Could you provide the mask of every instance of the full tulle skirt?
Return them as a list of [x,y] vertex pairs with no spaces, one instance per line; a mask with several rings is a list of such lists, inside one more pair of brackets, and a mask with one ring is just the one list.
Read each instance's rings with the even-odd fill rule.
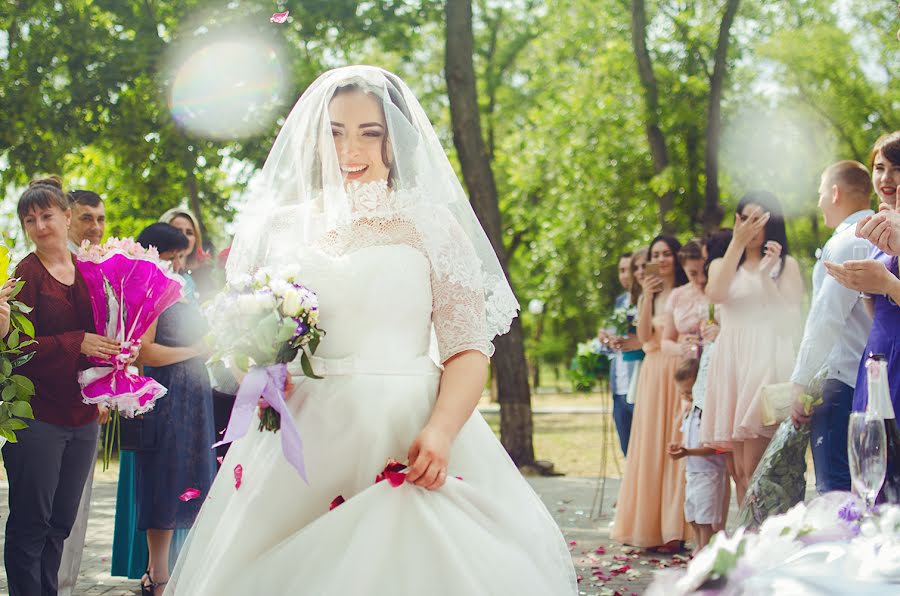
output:
[[[394,488],[387,482],[374,483],[389,458],[406,462],[408,448],[430,417],[440,378],[433,365],[420,374],[331,376],[321,380],[300,378],[288,402],[304,443],[309,485],[304,482],[282,456],[279,435],[254,428],[231,448],[184,548],[165,594],[183,596],[269,594],[352,595],[548,595],[577,594],[574,570],[565,541],[546,508],[516,468],[477,411],[463,427],[451,450],[447,484],[433,492],[406,483]],[[237,489],[233,470],[242,466],[242,482]],[[329,512],[330,503],[340,495],[346,501]]]
[[681,442],[681,415],[684,410],[684,402],[679,398],[673,376],[681,358],[656,351],[647,354],[641,368],[631,434],[623,478],[617,501],[617,506],[611,538],[621,543],[645,548],[661,546],[673,541],[684,541],[689,536],[684,516],[685,477],[683,460],[675,460],[667,454],[668,444]]

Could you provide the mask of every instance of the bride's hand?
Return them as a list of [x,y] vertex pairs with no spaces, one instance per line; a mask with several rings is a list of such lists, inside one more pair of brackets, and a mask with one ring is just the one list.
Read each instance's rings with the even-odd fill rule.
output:
[[449,452],[452,440],[446,433],[427,424],[413,442],[408,451],[409,471],[407,477],[407,481],[429,490],[435,490],[443,486],[447,477],[447,469]]

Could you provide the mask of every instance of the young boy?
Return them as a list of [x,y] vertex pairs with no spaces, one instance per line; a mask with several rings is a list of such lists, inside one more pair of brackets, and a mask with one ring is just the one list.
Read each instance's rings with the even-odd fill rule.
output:
[[684,444],[670,443],[668,450],[670,456],[677,460],[686,457],[685,519],[692,525],[696,543],[695,554],[707,545],[714,532],[713,528],[722,526],[723,506],[727,480],[725,458],[713,448],[700,446],[699,433],[702,410],[693,403],[692,390],[699,368],[699,360],[690,359],[682,362],[675,374],[675,380],[680,395],[685,402],[686,410],[682,430]]

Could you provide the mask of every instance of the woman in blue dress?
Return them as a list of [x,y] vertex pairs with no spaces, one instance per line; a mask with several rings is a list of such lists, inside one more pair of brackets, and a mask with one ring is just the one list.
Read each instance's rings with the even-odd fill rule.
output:
[[[155,449],[138,451],[134,456],[134,512],[137,530],[146,532],[148,555],[147,570],[141,581],[143,594],[161,594],[168,579],[173,542],[180,542],[174,535],[178,530],[186,531],[191,527],[216,473],[215,454],[211,447],[215,440],[210,381],[204,364],[206,351],[203,341],[207,325],[189,282],[185,287],[185,299],[166,310],[142,338],[142,345],[144,373],[168,388],[168,394],[158,401],[154,409],[143,417],[143,434],[152,433]],[[178,260],[186,246],[184,235],[169,224],[157,223],[144,230],[138,238],[139,244],[157,246],[164,260]],[[200,496],[195,499],[180,499],[187,489],[196,489]],[[120,483],[120,495],[127,491],[128,483]],[[128,564],[127,547],[122,551]],[[126,480],[127,468],[119,479]],[[137,562],[132,560],[130,572]]]

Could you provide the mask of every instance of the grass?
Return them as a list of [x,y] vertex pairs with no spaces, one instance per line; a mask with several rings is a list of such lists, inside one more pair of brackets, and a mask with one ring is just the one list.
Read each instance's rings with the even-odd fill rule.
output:
[[[606,476],[611,477],[621,477],[624,461],[610,413],[576,413],[570,414],[548,413],[534,413],[533,418],[534,430],[533,437],[536,459],[553,462],[557,472],[571,476],[596,477],[603,467],[604,444],[606,451]],[[536,394],[532,400],[532,407],[537,410],[543,407],[588,406],[604,406],[611,408],[610,394],[592,393],[588,394]],[[485,418],[499,438],[499,413],[484,413]]]

